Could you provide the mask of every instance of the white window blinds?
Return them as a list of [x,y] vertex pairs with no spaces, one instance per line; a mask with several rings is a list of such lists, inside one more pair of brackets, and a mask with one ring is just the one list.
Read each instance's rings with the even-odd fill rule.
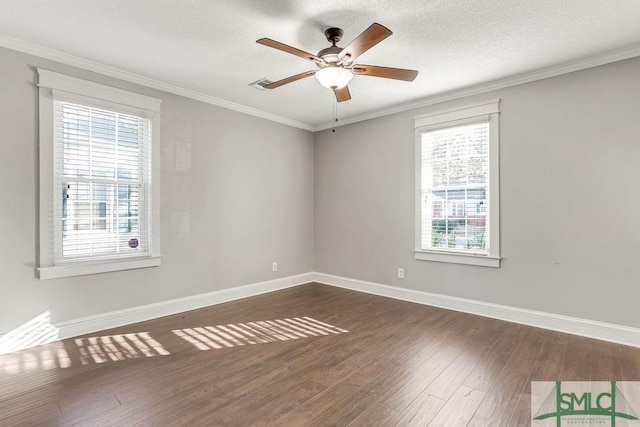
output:
[[421,150],[421,249],[461,252],[473,254],[489,254],[489,196],[489,123],[486,121],[422,132],[420,136]]
[[54,161],[53,258],[56,264],[81,261],[150,255],[151,241],[151,121],[146,118],[56,99],[54,103]]

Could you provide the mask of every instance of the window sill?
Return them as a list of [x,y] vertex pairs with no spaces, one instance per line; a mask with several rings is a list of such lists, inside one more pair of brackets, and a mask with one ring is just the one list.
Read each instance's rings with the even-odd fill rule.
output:
[[478,255],[458,253],[415,250],[414,255],[416,260],[421,260],[452,263],[499,268],[501,257],[494,257],[483,255]]
[[125,259],[102,262],[85,262],[66,265],[61,265],[49,267],[41,267],[36,269],[36,277],[42,280],[61,278],[68,277],[126,270],[161,266],[161,256],[149,256],[151,257],[139,258]]

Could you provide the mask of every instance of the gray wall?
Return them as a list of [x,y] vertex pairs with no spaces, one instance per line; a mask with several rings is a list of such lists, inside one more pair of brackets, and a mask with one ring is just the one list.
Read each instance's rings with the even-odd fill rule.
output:
[[[0,48],[0,175],[3,191],[0,206],[0,335],[49,309],[54,323],[312,271],[489,302],[638,327],[640,218],[640,107],[640,58],[629,60],[477,96],[354,124],[315,134],[81,70]],[[162,237],[163,267],[45,281],[34,279],[37,238],[37,185],[38,103],[35,66],[162,98]],[[502,267],[498,269],[414,260],[414,149],[413,116],[495,97],[501,98],[501,163]],[[396,279],[397,267],[405,268],[405,280]],[[279,261],[279,272],[271,273],[271,261]]]
[[[65,66],[42,59],[0,48],[0,177],[2,184],[2,202],[0,206],[0,335],[49,310],[54,323],[137,306],[313,271],[313,135],[309,132]],[[162,98],[162,122],[161,225],[163,266],[156,268],[43,281],[34,278],[37,238],[37,213],[38,99],[35,66]],[[279,261],[279,272],[271,273],[271,261]]]
[[[354,124],[316,134],[314,150],[315,174],[315,269],[319,272],[453,296],[619,324],[640,327],[640,196],[640,58],[624,61],[463,99]],[[500,121],[501,209],[501,239],[502,265],[500,269],[414,260],[414,142],[413,119],[416,115],[498,97],[502,100]],[[396,279],[397,267],[405,268],[405,280]]]

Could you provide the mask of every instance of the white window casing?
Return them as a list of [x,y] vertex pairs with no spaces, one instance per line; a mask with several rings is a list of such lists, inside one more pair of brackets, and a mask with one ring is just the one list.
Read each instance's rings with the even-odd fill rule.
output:
[[499,143],[499,99],[415,117],[415,246],[414,255],[417,260],[435,261],[494,267],[500,267]]
[[40,135],[39,160],[39,256],[36,273],[40,279],[48,279],[156,266],[160,266],[160,184],[159,180],[160,100],[155,98],[103,85],[38,68]]

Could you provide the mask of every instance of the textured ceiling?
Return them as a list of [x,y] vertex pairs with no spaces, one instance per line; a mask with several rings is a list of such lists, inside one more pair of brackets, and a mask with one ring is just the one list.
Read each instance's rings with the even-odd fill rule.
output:
[[333,94],[311,77],[273,90],[258,91],[247,84],[262,78],[276,80],[314,68],[314,64],[291,55],[256,44],[255,39],[268,37],[313,53],[329,46],[323,34],[326,28],[336,26],[344,29],[343,47],[372,23],[377,21],[395,33],[361,56],[356,62],[419,70],[420,74],[413,83],[357,75],[350,84],[352,100],[338,104],[338,114],[344,120],[362,117],[400,105],[420,101],[440,94],[640,45],[640,0],[432,0],[428,1],[330,0],[303,1],[299,0],[114,0],[102,1],[70,0],[0,0],[0,44],[11,45],[7,40],[25,42],[105,65],[293,121],[309,128],[321,128],[333,120]]

